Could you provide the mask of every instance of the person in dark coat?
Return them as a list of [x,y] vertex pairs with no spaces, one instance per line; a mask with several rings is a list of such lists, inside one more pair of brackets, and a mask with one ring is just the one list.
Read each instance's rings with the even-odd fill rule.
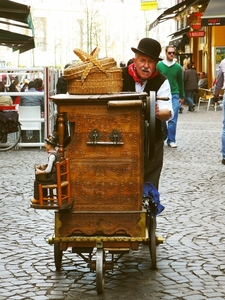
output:
[[[66,94],[67,92],[67,81],[62,77],[64,76],[60,76],[58,79],[56,86],[56,94]],[[70,65],[71,64],[66,64],[64,68],[65,69],[69,67]]]
[[145,169],[144,182],[151,182],[158,190],[160,176],[163,163],[163,154],[164,138],[162,128],[162,122],[168,120],[173,117],[173,112],[171,98],[171,94],[169,82],[166,77],[157,70],[156,67],[157,62],[162,59],[159,57],[161,50],[161,46],[159,42],[150,38],[143,38],[139,43],[137,48],[130,48],[136,54],[131,64],[123,69],[123,92],[146,92],[155,91],[157,96],[168,97],[168,101],[157,100],[155,106],[156,111],[155,118],[155,142],[153,146],[155,147],[155,155],[153,158],[149,159],[147,165],[145,165]]
[[196,70],[192,68],[192,63],[187,64],[187,68],[184,72],[184,83],[185,97],[185,101],[188,105],[189,108],[188,111],[192,112],[195,110],[194,97],[196,90],[198,90],[198,75]]
[[203,88],[208,89],[208,83],[205,72],[201,72],[199,73],[198,84],[198,88]]

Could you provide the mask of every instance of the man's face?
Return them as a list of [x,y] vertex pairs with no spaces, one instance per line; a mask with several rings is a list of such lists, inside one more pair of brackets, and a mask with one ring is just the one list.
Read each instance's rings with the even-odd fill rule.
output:
[[142,80],[146,80],[151,77],[151,76],[154,72],[156,70],[156,66],[157,62],[156,60],[145,55],[140,53],[138,53],[133,60],[135,68],[136,68],[137,74]]
[[173,61],[173,60],[175,56],[175,49],[173,47],[169,47],[166,51],[166,59],[169,61]]

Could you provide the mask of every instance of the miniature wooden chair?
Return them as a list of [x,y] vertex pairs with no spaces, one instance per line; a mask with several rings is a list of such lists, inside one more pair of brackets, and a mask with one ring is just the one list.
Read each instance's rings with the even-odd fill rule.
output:
[[[70,180],[70,174],[69,161],[70,160],[66,159],[61,162],[56,162],[56,173],[57,183],[55,184],[41,184],[41,183],[38,185],[40,206],[43,206],[43,208],[58,208],[67,202],[71,202]],[[43,195],[43,190],[47,190],[46,196]],[[56,193],[54,193],[54,190],[56,190]]]

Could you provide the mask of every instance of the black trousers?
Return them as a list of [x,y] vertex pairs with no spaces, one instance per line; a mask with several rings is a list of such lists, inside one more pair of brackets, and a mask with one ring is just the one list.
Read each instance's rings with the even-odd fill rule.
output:
[[146,160],[145,158],[145,163],[144,170],[145,168],[144,182],[151,182],[155,187],[158,191],[160,177],[162,168],[163,166],[163,160],[164,144],[163,140],[160,140],[155,143],[155,154],[154,159],[150,160]]
[[0,142],[2,143],[6,143],[7,141],[7,133],[1,133],[1,138]]
[[[34,180],[34,198],[37,200],[39,200],[39,196],[38,185],[39,183],[46,184],[55,184],[56,182],[56,174],[54,173],[52,174],[51,174],[49,179],[42,181],[40,181]],[[47,189],[44,189],[43,192],[43,196],[47,196]]]

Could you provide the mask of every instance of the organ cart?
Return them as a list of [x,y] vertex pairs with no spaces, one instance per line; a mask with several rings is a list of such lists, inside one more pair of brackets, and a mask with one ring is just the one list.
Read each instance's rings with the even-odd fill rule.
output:
[[[104,291],[104,275],[107,270],[112,270],[114,265],[122,255],[132,250],[138,250],[140,244],[146,242],[149,246],[152,268],[156,268],[156,245],[162,242],[162,238],[155,236],[156,224],[156,204],[149,199],[147,206],[143,204],[143,193],[145,165],[145,160],[154,154],[150,145],[154,138],[155,102],[155,93],[151,92],[149,97],[146,93],[122,93],[94,95],[56,95],[49,98],[57,105],[57,128],[59,139],[59,150],[62,159],[68,158],[70,166],[70,177],[71,199],[68,206],[57,208],[55,212],[55,226],[54,235],[49,238],[49,243],[54,245],[54,257],[56,269],[61,270],[63,252],[70,248],[87,262],[90,270],[96,272],[96,287],[99,294]],[[70,136],[65,144],[68,123],[70,128]]]

